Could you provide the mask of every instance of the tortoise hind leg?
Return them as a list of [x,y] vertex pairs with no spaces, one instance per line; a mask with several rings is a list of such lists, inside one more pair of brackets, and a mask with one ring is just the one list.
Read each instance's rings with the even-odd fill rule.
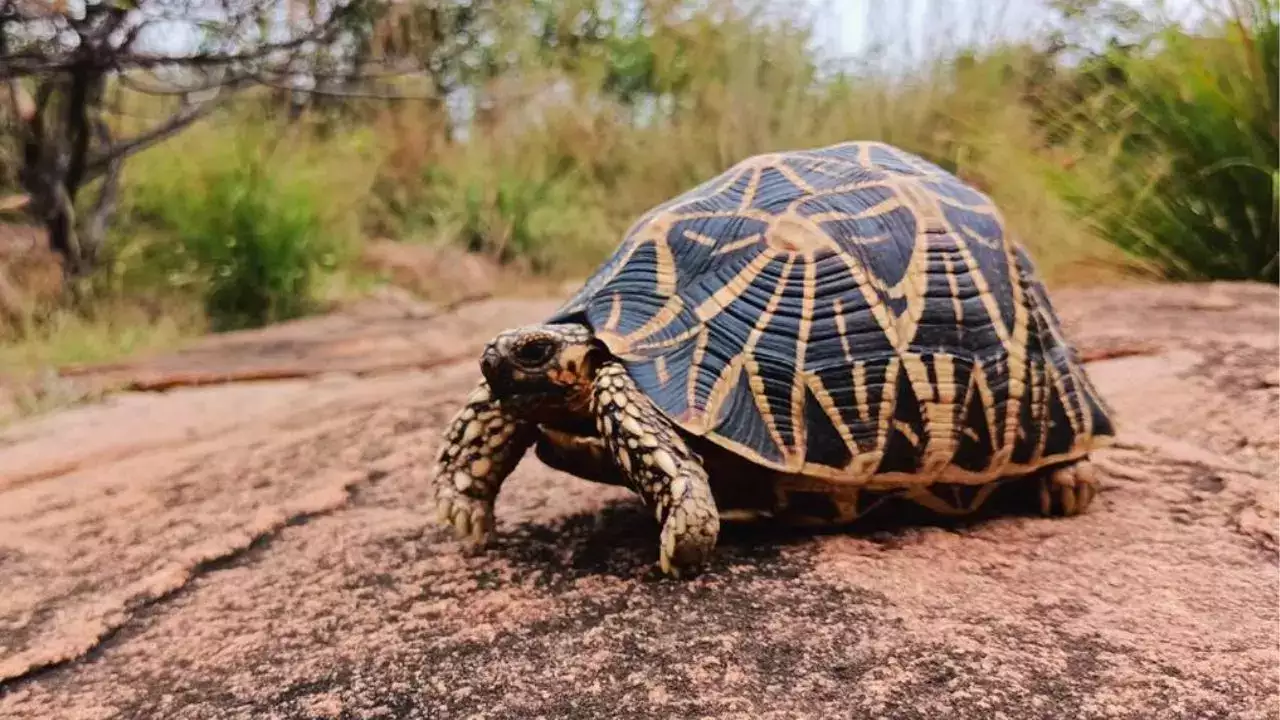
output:
[[1039,481],[1040,511],[1045,515],[1073,516],[1084,512],[1099,492],[1100,486],[1096,470],[1088,459],[1081,459],[1046,472]]
[[671,424],[636,386],[621,364],[613,362],[598,370],[594,385],[592,403],[599,431],[628,483],[654,511],[661,528],[659,561],[663,572],[676,576],[697,571],[711,557],[719,532],[719,516],[705,469]]
[[995,481],[972,485],[961,485],[946,483],[911,488],[902,494],[901,497],[940,515],[956,517],[976,514],[999,487],[1000,483]]
[[[1023,493],[1028,491],[1037,498],[1040,513],[1047,516],[1073,516],[1084,512],[1099,492],[1099,483],[1094,466],[1086,458],[1026,476],[999,479],[978,485],[938,484],[913,488],[903,493],[902,497],[938,514],[950,516],[975,515],[992,497],[994,492],[1003,487],[1012,486],[1017,494],[1016,506],[1022,509],[1024,501],[1032,501]],[[999,501],[1000,507],[1007,508],[1007,497]]]

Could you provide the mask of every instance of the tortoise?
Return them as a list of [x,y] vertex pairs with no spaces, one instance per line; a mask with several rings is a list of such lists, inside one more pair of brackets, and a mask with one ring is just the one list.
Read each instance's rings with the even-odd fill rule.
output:
[[895,496],[952,517],[976,512],[1003,482],[1025,481],[1046,516],[1069,516],[1085,511],[1100,487],[1088,453],[1115,437],[1113,418],[1068,340],[1027,252],[1010,234],[1001,213],[987,195],[919,156],[879,142],[847,142],[829,146],[755,155],[645,213],[632,225],[611,257],[542,324],[505,330],[489,341],[480,360],[482,379],[446,428],[436,460],[432,494],[437,520],[477,547],[492,534],[494,501],[501,484],[531,446],[544,464],[584,479],[630,487],[652,511],[660,525],[659,566],[669,576],[697,574],[713,553],[722,520],[769,519],[804,525],[849,523]]

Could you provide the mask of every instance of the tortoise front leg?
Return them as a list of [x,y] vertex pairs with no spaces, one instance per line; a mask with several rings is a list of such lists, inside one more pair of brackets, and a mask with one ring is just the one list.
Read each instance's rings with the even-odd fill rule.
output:
[[536,437],[536,428],[506,412],[491,396],[487,382],[481,381],[447,427],[436,461],[434,483],[434,503],[438,522],[452,527],[457,535],[475,545],[483,544],[492,531],[494,502],[502,483],[514,469]]
[[653,510],[661,526],[659,562],[663,572],[678,577],[684,573],[695,573],[708,560],[717,540],[720,520],[705,469],[670,423],[638,388],[621,364],[614,362],[601,367],[595,378],[592,403],[599,431],[627,481]]

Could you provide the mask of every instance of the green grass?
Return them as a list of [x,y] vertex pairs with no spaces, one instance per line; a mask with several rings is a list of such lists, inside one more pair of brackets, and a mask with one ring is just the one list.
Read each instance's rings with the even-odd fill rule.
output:
[[57,369],[68,366],[123,361],[137,356],[169,351],[207,331],[207,326],[197,306],[170,305],[163,314],[150,313],[128,305],[100,305],[90,312],[53,311],[23,334],[0,344],[0,427],[23,418],[61,409],[97,399],[93,391],[58,376]]
[[166,313],[153,317],[134,308],[100,308],[90,315],[65,311],[54,312],[23,337],[0,345],[0,375],[28,377],[43,368],[89,363],[110,362],[141,354],[171,349],[205,331],[206,325],[195,308],[171,307]]

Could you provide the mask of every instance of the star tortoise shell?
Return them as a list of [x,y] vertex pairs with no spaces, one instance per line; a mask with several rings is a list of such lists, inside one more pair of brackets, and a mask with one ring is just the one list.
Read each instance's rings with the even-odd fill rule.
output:
[[944,483],[979,484],[1083,457],[1115,433],[1110,414],[1071,347],[1026,252],[1011,240],[1001,214],[989,197],[922,158],[886,144],[861,142],[754,156],[646,213],[630,228],[616,251],[550,321],[585,323],[622,363],[644,393],[676,424],[768,469],[817,479],[873,487]]

